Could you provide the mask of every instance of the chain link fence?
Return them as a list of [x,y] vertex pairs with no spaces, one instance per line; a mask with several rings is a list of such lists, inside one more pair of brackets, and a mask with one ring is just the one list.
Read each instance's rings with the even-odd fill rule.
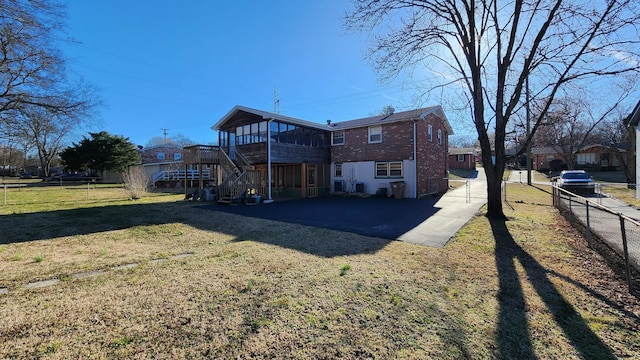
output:
[[602,203],[602,197],[598,191],[596,198],[585,198],[555,186],[553,186],[553,205],[575,226],[584,233],[590,246],[598,251],[609,263],[615,270],[624,275],[629,287],[629,291],[637,294],[640,290],[640,220],[613,210]]

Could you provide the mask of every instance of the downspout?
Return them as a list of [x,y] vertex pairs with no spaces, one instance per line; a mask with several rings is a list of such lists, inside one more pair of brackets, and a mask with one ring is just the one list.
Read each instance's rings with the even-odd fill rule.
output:
[[267,145],[267,175],[268,179],[267,188],[268,190],[267,199],[262,202],[264,203],[273,203],[272,194],[272,190],[271,186],[272,182],[271,157],[271,143],[270,124],[274,119],[272,118],[267,120],[267,139],[266,137]]
[[418,175],[417,172],[417,146],[416,142],[417,132],[417,120],[414,120],[413,123],[413,160],[414,179],[413,194],[413,198],[417,198]]

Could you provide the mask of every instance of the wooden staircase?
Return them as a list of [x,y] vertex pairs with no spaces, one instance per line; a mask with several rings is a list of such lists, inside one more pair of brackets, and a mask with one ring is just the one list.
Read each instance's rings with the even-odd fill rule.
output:
[[241,153],[235,150],[236,159],[232,160],[224,151],[221,151],[220,164],[224,175],[224,179],[218,187],[218,202],[224,204],[235,204],[245,202],[250,193],[257,194],[263,193],[265,189],[263,183],[263,175],[261,171],[257,171]]

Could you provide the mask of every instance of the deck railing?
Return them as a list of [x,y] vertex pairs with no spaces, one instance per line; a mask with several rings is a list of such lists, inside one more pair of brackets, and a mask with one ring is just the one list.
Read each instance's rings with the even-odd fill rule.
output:
[[[161,171],[154,175],[153,180],[153,186],[159,181],[186,180],[195,180],[200,179],[200,170],[167,170],[165,171]],[[210,171],[207,169],[202,169],[202,179],[210,179],[211,177]]]
[[188,164],[206,163],[215,164],[219,163],[222,150],[219,146],[205,145],[194,145],[192,146],[187,146],[183,148],[183,161]]

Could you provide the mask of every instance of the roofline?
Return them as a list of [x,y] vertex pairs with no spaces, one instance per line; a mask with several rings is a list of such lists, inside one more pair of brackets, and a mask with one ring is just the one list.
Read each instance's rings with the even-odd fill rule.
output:
[[627,126],[636,127],[638,127],[638,125],[640,121],[640,102],[639,100],[632,112],[628,117]]
[[255,109],[239,105],[236,105],[226,114],[217,122],[210,128],[213,130],[219,130],[224,123],[225,123],[239,111],[243,111],[249,113],[260,116],[265,120],[272,120],[281,121],[298,125],[320,129],[327,130],[326,125],[318,123],[300,119],[269,112]]
[[[385,124],[392,123],[415,120],[422,119],[420,120],[425,120],[427,116],[431,114],[435,114],[440,117],[443,121],[446,129],[449,135],[453,135],[454,132],[441,106],[438,105],[430,107],[426,111],[417,116],[419,117],[417,118],[408,117],[403,119],[402,117],[392,121],[384,122]],[[374,124],[357,124],[346,126],[341,126],[342,123],[347,123],[359,120],[366,119],[368,118],[361,118],[357,119],[349,120],[341,122],[337,122],[331,125],[327,126],[330,131],[340,131],[359,128],[365,127],[374,126]],[[382,121],[387,118],[394,114],[391,114],[384,117],[377,121]],[[340,126],[336,129],[333,129],[332,126]],[[414,111],[410,110],[406,112]]]
[[446,129],[449,135],[453,135],[455,133],[454,132],[441,106],[439,105],[438,105],[431,108],[427,111],[419,116],[423,120],[430,114],[434,113],[442,119],[444,123]]

